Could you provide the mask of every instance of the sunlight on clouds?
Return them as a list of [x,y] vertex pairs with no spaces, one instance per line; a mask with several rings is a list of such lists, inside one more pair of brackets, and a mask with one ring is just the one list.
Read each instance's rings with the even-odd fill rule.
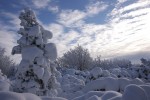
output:
[[[110,21],[109,24],[111,24],[112,30],[111,38],[110,43],[108,43],[106,47],[105,45],[102,47],[103,49],[101,53],[102,55],[104,52],[104,56],[107,58],[115,57],[117,56],[126,55],[137,52],[142,51],[148,51],[147,47],[148,48],[150,47],[149,42],[150,44],[150,38],[149,33],[150,29],[148,28],[149,24],[150,12],[150,7],[146,8],[141,8],[141,7],[141,5],[137,4],[137,3],[135,4],[138,9],[132,9],[134,8],[130,7],[129,11],[124,14],[120,13],[119,10],[115,14]],[[139,9],[137,5],[139,5],[140,6]],[[106,54],[105,53],[105,52],[110,52]],[[114,10],[111,12],[114,13]],[[144,4],[143,2],[143,6],[145,6]],[[134,6],[134,4],[131,5]],[[131,18],[128,17],[131,16]],[[117,10],[116,7],[115,9]],[[123,9],[125,8],[120,8]],[[109,14],[112,15],[114,14]],[[107,31],[106,29],[105,31]],[[103,42],[105,42],[104,40]]]

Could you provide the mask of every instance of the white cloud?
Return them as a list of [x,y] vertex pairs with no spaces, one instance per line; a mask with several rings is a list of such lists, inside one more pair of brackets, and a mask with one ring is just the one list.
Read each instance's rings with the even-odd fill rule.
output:
[[32,0],[32,2],[36,8],[43,8],[47,7],[49,3],[51,0]]
[[96,2],[91,2],[86,6],[86,10],[87,16],[92,16],[96,14],[98,14],[103,11],[109,6],[103,2],[98,1]]
[[[150,24],[149,25],[150,10],[149,12],[150,6],[145,7],[141,7],[140,3],[144,5],[142,6],[145,6],[145,3],[140,2],[139,4],[135,3],[131,4],[133,6],[131,7],[130,5],[123,8],[114,8],[116,9],[112,11],[111,17],[112,17],[109,23],[107,23],[111,26],[110,30],[111,29],[108,34],[109,34],[111,38],[105,40],[109,40],[109,43],[108,43],[104,40],[103,42],[108,44],[101,46],[100,45],[102,53],[100,52],[103,56],[107,58],[120,56],[123,55],[127,55],[132,53],[141,52],[150,52],[148,49],[149,48],[150,48],[149,42],[150,44],[150,37],[149,33],[150,29],[148,27]],[[124,12],[125,11],[129,11],[125,13],[123,13],[119,11],[123,9],[125,8]],[[104,32],[107,32],[107,30],[104,30]],[[137,9],[132,9],[135,7]],[[114,11],[116,11],[115,13],[114,15]],[[101,37],[103,37],[102,34]],[[128,10],[127,8],[128,6]],[[106,33],[105,35],[107,35]]]
[[59,7],[57,6],[50,6],[49,5],[48,10],[53,13],[58,13],[59,11]]
[[81,27],[84,23],[85,25],[84,20],[85,19],[89,17],[92,17],[97,14],[98,14],[103,11],[108,7],[108,5],[102,2],[97,1],[95,2],[90,2],[85,8],[85,10],[71,10],[73,9],[62,10],[58,16],[58,22],[67,27]]
[[144,8],[148,6],[149,4],[149,2],[147,1],[143,1],[145,2],[137,2],[124,7],[120,9],[119,10],[120,13],[126,12],[131,10],[135,10],[140,8]]
[[1,24],[0,25],[0,47],[5,48],[6,52],[6,55],[10,56],[16,63],[19,63],[21,58],[21,55],[19,55],[11,56],[11,52],[13,47],[17,45],[16,40],[17,42],[16,38],[17,40],[17,35],[14,35],[16,34],[12,31],[5,30]]
[[[0,13],[1,15],[2,16],[10,19],[9,20],[8,22],[12,25],[7,25],[3,26],[3,28],[8,29],[16,30],[16,29],[20,27],[20,25],[19,27],[20,21],[17,15],[12,13],[6,12],[2,12]],[[9,26],[10,26],[10,27],[9,28]]]
[[128,0],[118,0],[118,3],[123,3],[127,1]]
[[10,56],[11,55],[11,51],[13,47],[17,45],[17,40],[19,36],[17,34],[17,30],[18,30],[20,26],[19,27],[20,22],[19,18],[15,14],[7,12],[1,12],[1,15],[7,18],[9,18],[9,20],[7,21],[9,24],[4,23],[6,22],[1,21],[0,24],[0,45],[1,47],[6,49],[6,55],[7,55],[11,57],[16,63],[19,63],[21,58],[21,55]]
[[82,11],[76,10],[61,10],[63,11],[59,14],[58,18],[58,22],[62,24],[63,25],[68,27],[77,22],[85,18],[86,17],[86,13]]
[[[150,26],[149,22],[150,22],[149,17],[150,19],[150,6],[145,6],[146,4],[142,2],[136,2],[127,6],[122,7],[123,6],[119,5],[120,7],[117,7],[113,9],[109,17],[110,19],[108,23],[102,25],[94,24],[88,24],[84,21],[84,17],[78,19],[77,21],[77,23],[79,19],[82,23],[82,25],[78,26],[78,29],[80,29],[80,36],[79,34],[75,44],[79,44],[89,49],[93,56],[102,55],[103,58],[111,58],[129,55],[138,53],[139,52],[150,52],[149,50],[150,46],[149,44],[150,42],[150,36],[149,34],[150,30],[149,26]],[[76,25],[75,21],[74,23],[73,21],[72,25]],[[141,5],[137,4],[139,3],[143,4]],[[125,10],[123,11],[121,10],[125,8]],[[136,9],[133,8],[135,7]],[[114,13],[115,10],[115,15]],[[86,13],[85,16],[86,18]],[[64,40],[65,42],[65,37]]]

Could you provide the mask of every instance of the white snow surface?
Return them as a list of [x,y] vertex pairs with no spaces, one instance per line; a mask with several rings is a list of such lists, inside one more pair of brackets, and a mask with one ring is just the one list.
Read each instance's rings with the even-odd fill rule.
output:
[[[4,90],[6,89],[0,90],[0,100],[2,99],[3,100],[150,100],[150,95],[149,97],[150,91],[150,84],[146,84],[141,80],[137,78],[135,79],[121,78],[103,77],[100,78],[92,81],[86,84],[84,82],[82,79],[78,79],[76,75],[73,75],[75,74],[78,72],[77,76],[79,73],[79,72],[75,70],[74,71],[72,70],[68,70],[70,71],[63,75],[61,80],[59,80],[62,86],[61,85],[62,90],[59,95],[59,97],[43,96],[40,97],[30,93],[22,93],[10,92],[7,87],[7,91]],[[1,78],[1,81],[5,81],[4,78]],[[101,89],[105,89],[105,91],[100,91]],[[72,75],[71,71],[75,73],[73,74]],[[4,85],[4,84],[0,85],[1,86]],[[82,74],[84,74],[83,71]],[[36,83],[31,83],[34,84]],[[69,74],[67,73],[71,73]],[[55,82],[54,84],[56,84]],[[81,76],[81,73],[80,74]],[[54,78],[55,80],[55,77]],[[53,92],[54,94],[54,91]]]
[[22,51],[22,60],[30,61],[30,63],[32,63],[36,57],[41,57],[43,55],[43,51],[35,46],[28,46],[30,47],[23,48]]
[[56,47],[54,43],[47,43],[49,44],[45,44],[45,49],[44,47],[45,51],[45,54],[44,55],[49,58],[49,59],[53,61],[56,60],[57,56],[57,51]]

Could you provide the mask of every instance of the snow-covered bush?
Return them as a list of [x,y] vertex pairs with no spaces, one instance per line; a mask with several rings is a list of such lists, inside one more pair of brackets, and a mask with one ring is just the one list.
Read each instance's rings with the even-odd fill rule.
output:
[[56,59],[57,55],[57,51],[54,43],[47,43],[47,40],[52,38],[52,34],[50,31],[46,30],[36,21],[36,17],[34,13],[31,9],[27,8],[23,11],[21,12],[19,18],[21,21],[20,25],[23,27],[18,31],[18,35],[19,33],[22,37],[16,42],[20,45],[14,47],[12,51],[12,54],[22,54],[22,59],[17,70],[15,84],[14,83],[15,86],[14,91],[21,92],[26,92],[33,93],[39,95],[43,95],[56,96],[58,93],[59,88],[59,84],[57,81],[55,76],[57,71],[54,67],[50,62],[51,62]]
[[92,58],[91,58],[89,53],[87,49],[85,49],[81,46],[78,45],[78,46],[73,49],[71,49],[67,52],[60,58],[58,59],[60,60],[58,60],[61,65],[62,63],[62,65],[67,67],[71,67],[75,69],[81,70],[85,70],[91,67],[92,62]]
[[0,68],[2,72],[3,73],[8,76],[10,76],[10,74],[12,74],[11,70],[13,66],[14,67],[15,66],[13,60],[11,60],[9,56],[5,55],[5,49],[0,47]]
[[9,91],[10,87],[10,81],[7,77],[7,76],[2,73],[0,69],[0,91]]

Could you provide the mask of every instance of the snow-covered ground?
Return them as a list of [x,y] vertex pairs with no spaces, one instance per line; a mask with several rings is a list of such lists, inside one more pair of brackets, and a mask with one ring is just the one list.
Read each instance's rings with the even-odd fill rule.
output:
[[135,75],[145,74],[143,73],[139,73],[143,71],[140,71],[134,68],[126,70],[124,69],[120,69],[102,70],[101,68],[95,67],[97,68],[94,68],[90,71],[81,71],[73,69],[66,69],[68,68],[59,69],[57,80],[61,85],[61,92],[56,96],[58,97],[42,96],[36,96],[35,94],[27,93],[19,93],[13,92],[11,88],[13,88],[12,82],[4,75],[1,72],[0,77],[0,100],[27,100],[150,100],[150,95],[149,97],[150,91],[150,85],[149,80],[148,78],[144,79],[144,77],[139,78],[134,76]]

